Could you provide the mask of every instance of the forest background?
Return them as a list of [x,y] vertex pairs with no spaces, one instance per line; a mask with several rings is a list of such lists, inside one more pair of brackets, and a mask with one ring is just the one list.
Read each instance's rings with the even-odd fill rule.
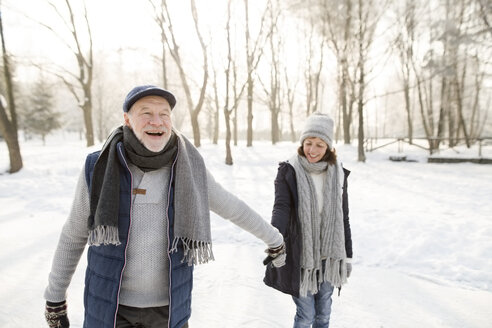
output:
[[189,136],[198,147],[204,137],[215,143],[225,139],[225,163],[233,164],[232,146],[244,139],[249,148],[255,140],[268,139],[274,144],[282,140],[295,140],[305,118],[314,111],[329,113],[336,121],[335,138],[347,144],[357,144],[357,161],[365,162],[367,145],[377,138],[398,138],[425,148],[432,154],[440,149],[464,144],[469,147],[478,142],[490,142],[492,124],[490,119],[492,38],[492,3],[486,0],[302,0],[223,0],[205,1],[127,0],[123,1],[17,0],[2,0],[0,4],[2,53],[0,88],[0,134],[8,146],[11,173],[19,171],[23,165],[19,138],[44,137],[55,129],[78,132],[88,146],[103,141],[112,129],[121,123],[121,105],[127,92],[137,84],[156,84],[172,91],[179,100],[174,112],[175,126]]

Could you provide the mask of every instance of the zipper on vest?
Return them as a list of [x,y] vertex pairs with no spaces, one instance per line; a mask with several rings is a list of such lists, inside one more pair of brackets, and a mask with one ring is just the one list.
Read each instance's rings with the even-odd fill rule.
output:
[[[127,261],[127,249],[129,241],[131,227],[132,221],[132,207],[133,207],[131,191],[130,193],[129,224],[124,254],[124,262],[123,267],[121,271],[120,276],[118,287],[116,303],[116,310],[114,316],[114,328],[116,328],[116,321],[119,305],[119,297],[121,288],[123,273],[125,269]],[[121,151],[121,147],[118,147],[118,150],[128,171],[130,175],[130,190],[133,190],[133,176],[126,161],[126,160]]]
[[168,328],[170,328],[172,311],[171,312],[172,306],[171,308],[172,299],[171,294],[172,296],[172,262],[170,252],[170,245],[172,245],[173,240],[170,240],[170,228],[169,211],[171,192],[174,174],[175,167],[179,153],[179,147],[178,145],[177,153],[171,168],[171,173],[169,182],[166,209],[167,230],[168,248],[166,251],[168,257],[169,265],[169,285],[168,291],[169,295]]

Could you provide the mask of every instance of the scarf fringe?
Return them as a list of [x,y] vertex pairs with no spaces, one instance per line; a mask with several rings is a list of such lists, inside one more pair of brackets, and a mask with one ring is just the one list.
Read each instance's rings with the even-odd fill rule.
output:
[[329,282],[335,287],[339,288],[347,282],[347,267],[345,259],[338,260],[330,258],[326,260],[326,264],[325,271],[323,277],[323,281]]
[[302,297],[306,297],[308,292],[312,294],[316,294],[318,291],[318,277],[319,269],[305,269],[304,268],[303,273],[301,280],[300,289],[300,296]]
[[170,252],[173,253],[178,251],[178,246],[180,242],[183,246],[184,256],[181,262],[187,262],[189,266],[206,263],[211,260],[215,260],[212,249],[212,246],[210,242],[201,241],[193,240],[189,238],[185,237],[175,237],[173,241],[172,246]]
[[98,226],[89,232],[88,243],[89,246],[94,246],[107,245],[112,244],[117,246],[121,244],[119,237],[118,228],[113,226]]
[[340,288],[343,284],[347,283],[347,267],[345,259],[330,259],[325,260],[325,267],[323,275],[319,273],[320,269],[304,269],[303,274],[301,278],[300,289],[300,297],[306,297],[308,293],[315,294],[319,291],[320,285],[324,282],[329,282],[333,287]]

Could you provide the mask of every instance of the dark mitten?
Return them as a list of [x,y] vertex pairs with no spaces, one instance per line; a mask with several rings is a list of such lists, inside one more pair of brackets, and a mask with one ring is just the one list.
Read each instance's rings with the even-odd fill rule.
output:
[[56,303],[47,301],[46,303],[45,316],[47,323],[50,328],[69,328],[69,321],[67,315],[67,306],[66,301]]

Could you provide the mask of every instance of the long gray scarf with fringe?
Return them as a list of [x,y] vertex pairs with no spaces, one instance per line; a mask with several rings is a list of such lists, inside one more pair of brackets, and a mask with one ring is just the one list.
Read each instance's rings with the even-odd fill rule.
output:
[[[210,216],[208,197],[208,189],[206,168],[202,157],[198,151],[185,137],[174,131],[177,137],[178,154],[174,162],[175,166],[174,188],[174,238],[171,242],[171,252],[177,251],[179,246],[184,249],[184,259],[189,265],[207,262],[214,259],[211,241]],[[88,242],[90,246],[97,246],[110,244],[119,245],[118,228],[119,188],[119,178],[121,170],[117,154],[117,146],[123,139],[123,129],[120,127],[113,132],[106,142],[96,163],[91,188],[91,195],[90,199],[91,213],[88,221],[89,233]]]
[[[322,282],[328,282],[335,287],[339,287],[347,281],[346,259],[342,202],[343,172],[341,165],[337,160],[336,165],[330,165],[326,162],[310,163],[305,157],[297,155],[289,160],[295,170],[299,203],[298,209],[302,238],[300,295],[304,297],[309,293],[316,294]],[[313,180],[309,174],[314,173],[321,173],[326,170],[326,176],[323,186],[323,200],[318,200]],[[318,201],[323,201],[321,215],[319,212]],[[326,260],[324,272],[322,264]]]

